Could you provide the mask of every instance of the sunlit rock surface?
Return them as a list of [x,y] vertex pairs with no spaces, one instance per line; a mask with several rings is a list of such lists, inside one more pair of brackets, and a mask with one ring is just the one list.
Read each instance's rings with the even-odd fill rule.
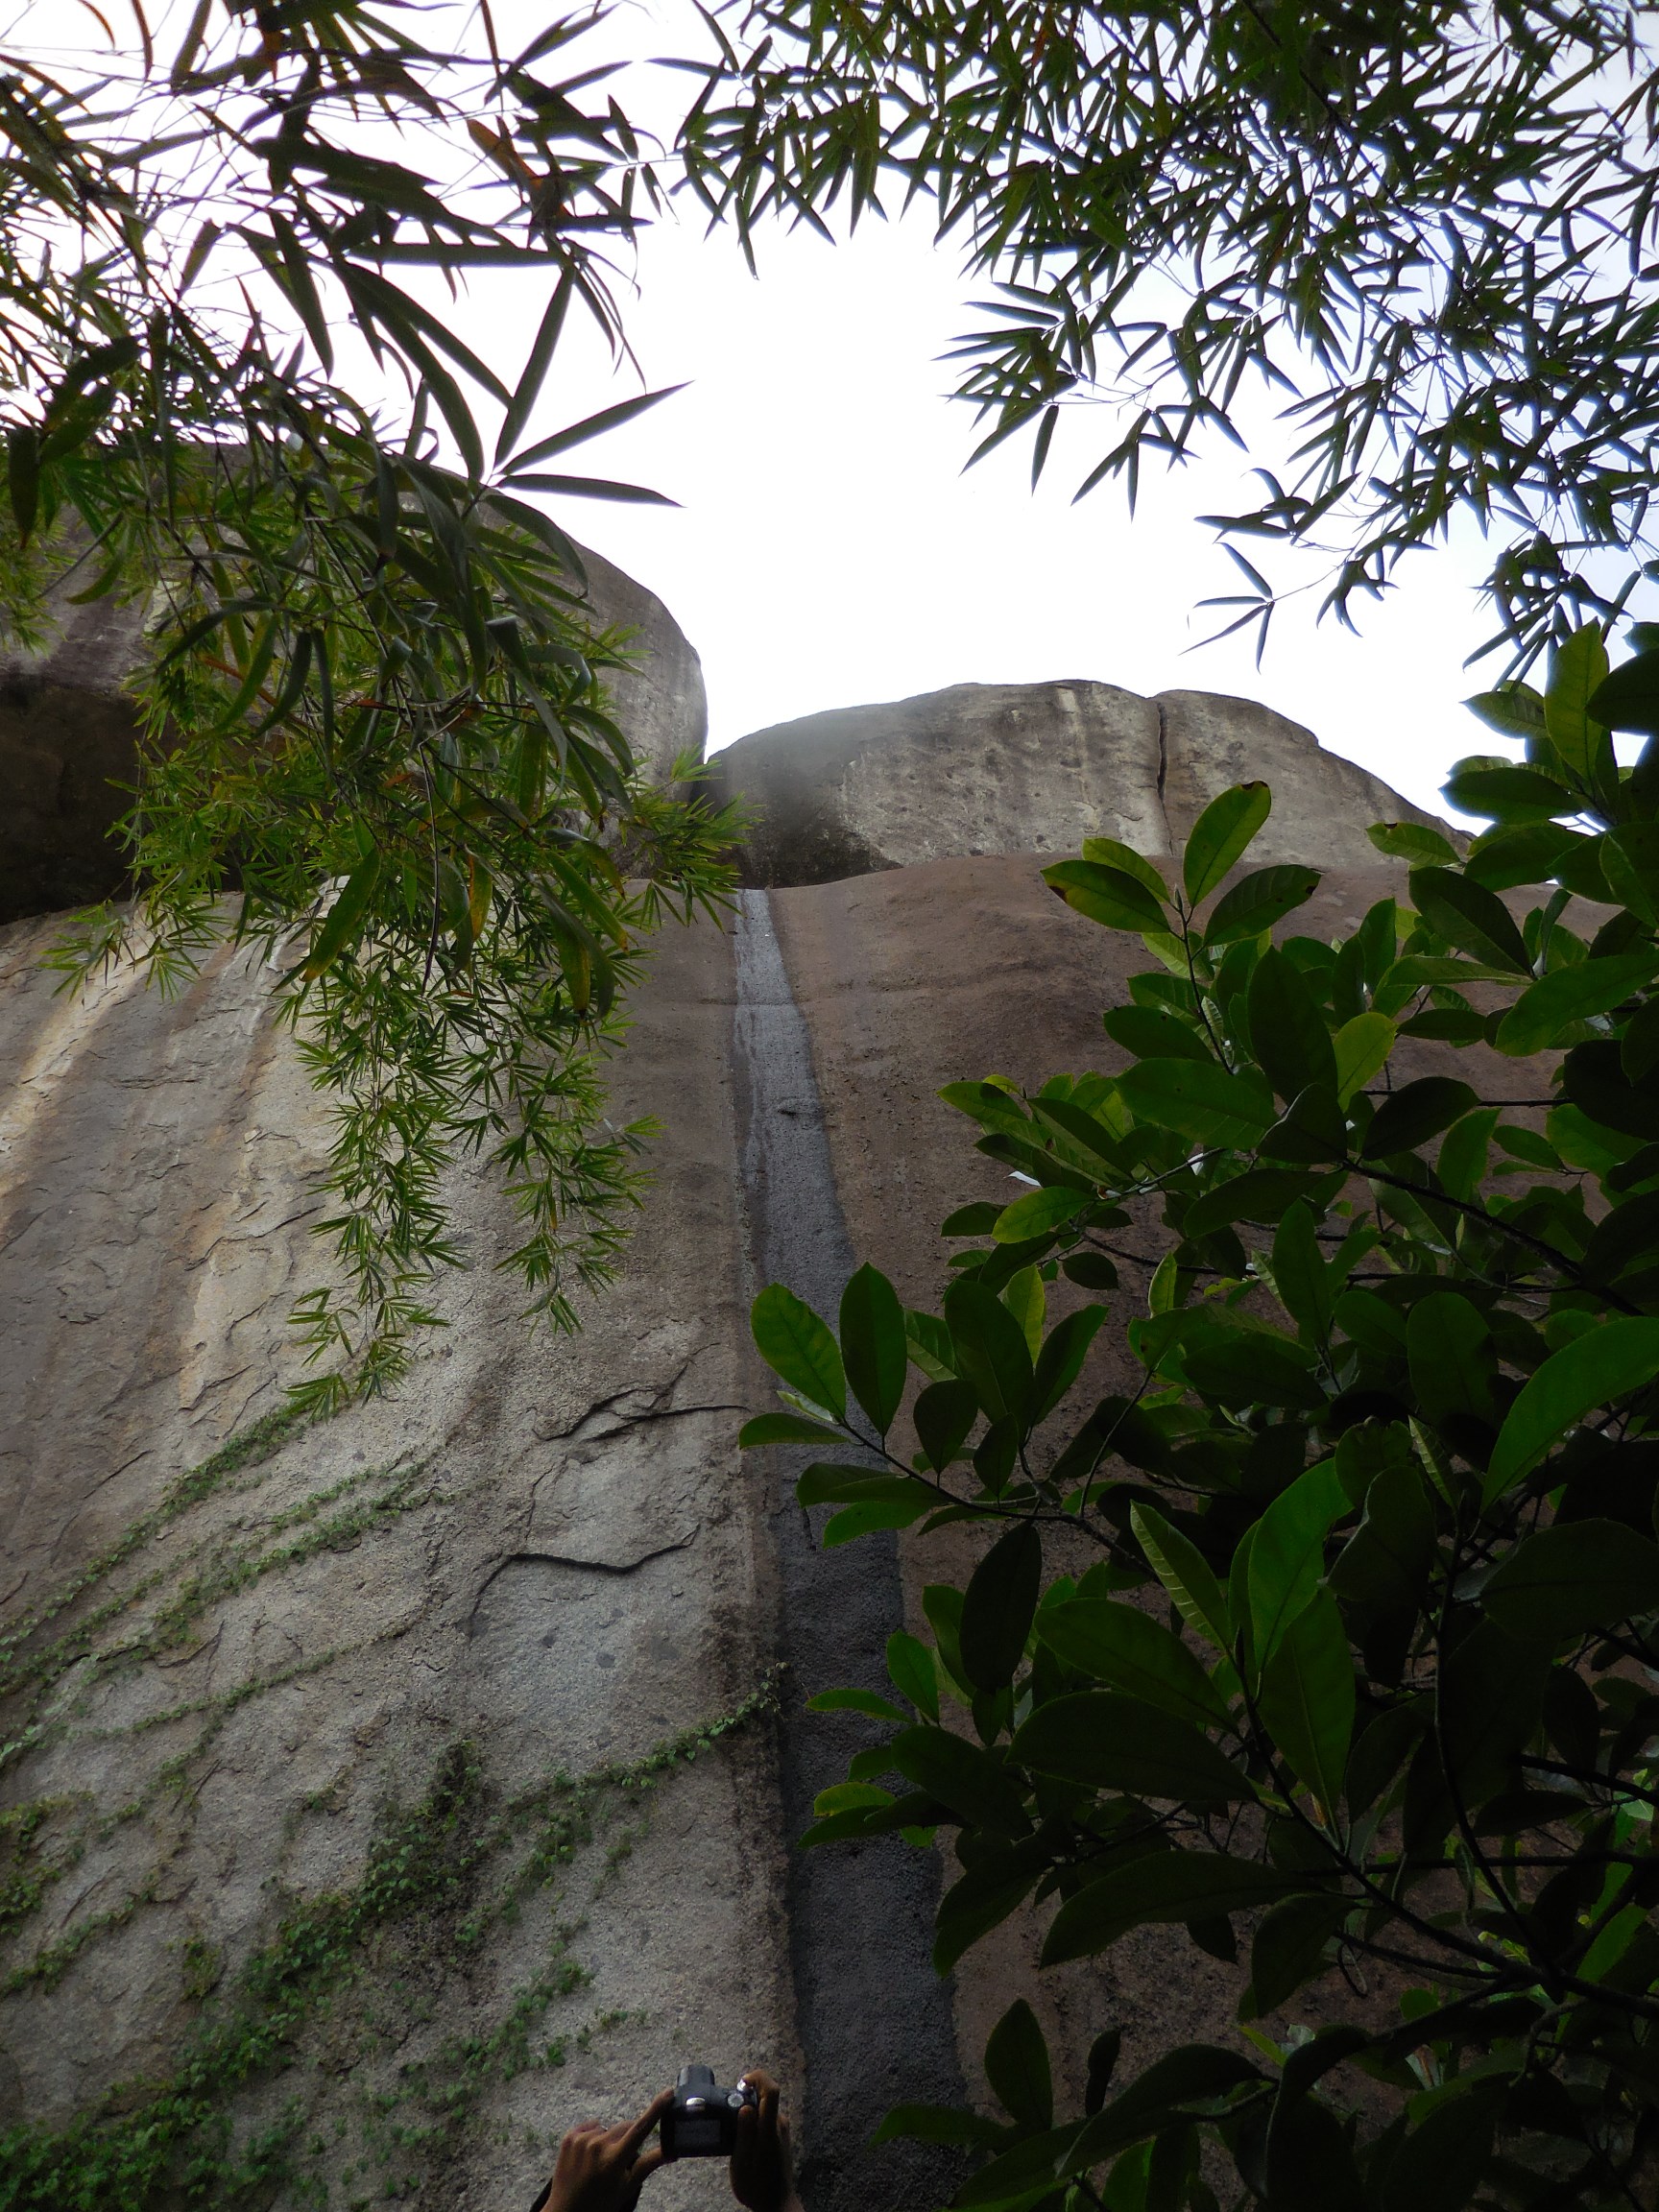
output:
[[[1215,788],[1265,774],[1278,797],[1261,856],[1324,861],[1333,871],[1294,926],[1330,937],[1397,883],[1362,839],[1367,821],[1411,810],[1278,716],[1243,702],[1060,684],[942,694],[759,735],[721,756],[721,781],[765,809],[734,924],[665,930],[614,1075],[617,1114],[657,1116],[656,1180],[616,1285],[566,1341],[532,1334],[498,1261],[517,1238],[513,1216],[475,1176],[453,1185],[470,1271],[442,1286],[446,1322],[399,1398],[258,1441],[298,1364],[285,1315],[324,1262],[312,1237],[326,1115],[269,1018],[269,974],[226,950],[170,1004],[119,974],[79,1000],[56,997],[37,962],[57,925],[49,915],[0,930],[0,1601],[10,1655],[0,1744],[0,2125],[139,2127],[202,2034],[269,2018],[275,1988],[304,2000],[244,2081],[213,2091],[228,2122],[213,2191],[229,2203],[236,2160],[265,2156],[265,2203],[363,2206],[403,2184],[421,2205],[528,2209],[565,2126],[635,2107],[689,2057],[780,2070],[805,2116],[808,2212],[931,2212],[950,2184],[930,2154],[861,2148],[889,2101],[958,2094],[995,2017],[1026,1993],[1052,2029],[1066,2096],[1099,2028],[1124,2026],[1127,2064],[1229,2026],[1229,1974],[1172,1932],[1145,1931],[1095,1965],[1038,1978],[1033,1922],[1013,1922],[942,1987],[926,1962],[940,1865],[893,1841],[803,1859],[788,1847],[864,1724],[804,1718],[805,1696],[834,1682],[878,1683],[886,1633],[920,1617],[921,1583],[966,1568],[977,1538],[819,1551],[791,1496],[792,1461],[734,1449],[742,1414],[772,1402],[747,1340],[748,1301],[775,1275],[828,1306],[854,1258],[873,1258],[917,1304],[943,1287],[942,1215],[1007,1186],[935,1094],[946,1079],[995,1070],[1022,1081],[1116,1061],[1097,1019],[1142,951],[1067,910],[1040,882],[1043,861],[1102,831],[1166,853]],[[660,640],[624,715],[662,763],[701,733],[696,657],[647,608],[623,613]],[[710,2203],[724,2183],[685,2169],[651,2182],[664,2212]],[[688,1730],[744,1712],[770,1686],[779,1702],[689,1756]],[[77,740],[36,693],[45,750]]]

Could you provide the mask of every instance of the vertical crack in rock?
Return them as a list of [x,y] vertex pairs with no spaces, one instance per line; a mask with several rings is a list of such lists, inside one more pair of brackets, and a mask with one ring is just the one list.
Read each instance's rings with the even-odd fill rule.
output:
[[[799,1854],[792,1846],[809,1822],[816,1792],[845,1776],[848,1755],[870,1736],[852,1716],[804,1716],[805,1698],[822,1688],[851,1684],[886,1691],[884,1643],[903,1618],[896,1539],[886,1534],[826,1553],[786,1483],[772,1527],[780,1584],[779,1656],[788,1664],[781,1731],[783,1809],[787,1829],[791,1959],[798,2029],[807,2069],[801,2113],[803,2196],[809,2212],[930,2212],[961,2179],[954,2155],[913,2143],[867,2149],[874,2125],[892,2103],[959,2101],[963,2091],[949,1984],[934,1975],[928,1956],[940,1871],[935,1861],[893,1837]],[[788,984],[765,891],[742,891],[735,933],[735,1053],[742,1169],[751,1258],[760,1284],[778,1281],[830,1316],[854,1263],[836,1194],[806,1025]]]
[[1179,855],[1180,848],[1176,842],[1169,819],[1166,799],[1166,785],[1168,766],[1167,726],[1165,707],[1161,700],[1153,700],[1157,715],[1158,742],[1158,758],[1156,781],[1157,800],[1164,824],[1166,849],[1169,854]]

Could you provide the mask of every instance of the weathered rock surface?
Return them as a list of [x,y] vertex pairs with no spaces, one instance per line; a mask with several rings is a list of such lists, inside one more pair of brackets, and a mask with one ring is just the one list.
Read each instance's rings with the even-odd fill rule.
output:
[[950,856],[1007,852],[1075,853],[1088,836],[1110,835],[1151,854],[1177,850],[1204,804],[1232,782],[1265,777],[1274,786],[1275,817],[1255,850],[1259,863],[1290,859],[1330,866],[1367,868],[1377,857],[1364,832],[1378,819],[1430,820],[1375,777],[1319,747],[1311,733],[1254,702],[1200,692],[1169,691],[1150,700],[1102,683],[1081,680],[1020,685],[965,685],[894,703],[836,709],[747,735],[712,758],[709,784],[724,799],[742,793],[760,816],[743,854],[746,881],[766,887],[830,881]]
[[[790,771],[802,841],[754,848],[801,878],[746,894],[737,926],[665,931],[614,1078],[619,1112],[659,1116],[658,1178],[617,1284],[571,1341],[531,1335],[495,1261],[515,1238],[514,1218],[474,1177],[453,1187],[472,1271],[444,1286],[447,1327],[400,1397],[305,1430],[249,1434],[296,1370],[284,1316],[322,1264],[311,1237],[325,1115],[268,1015],[268,976],[226,950],[171,1004],[118,975],[80,1001],[55,998],[37,966],[51,919],[0,931],[0,2125],[142,2114],[192,2034],[253,2002],[238,1977],[382,1893],[389,1837],[447,1875],[420,1909],[363,1919],[287,2044],[225,2099],[233,2151],[268,2128],[284,2152],[264,2200],[288,2212],[313,2179],[355,2208],[402,2179],[432,2207],[526,2205],[565,2126],[637,2106],[687,2057],[778,2067],[805,2116],[809,2212],[932,2212],[946,2176],[926,2155],[869,2161],[859,2146],[873,2109],[974,2081],[986,2028],[1018,1993],[1040,2005],[1070,2074],[1098,2028],[1124,2024],[1130,2060],[1227,2027],[1226,1974],[1175,1936],[1147,1931],[1098,1965],[1037,1977],[1035,1923],[1013,1921],[943,1989],[926,1969],[927,1911],[941,1870],[896,1842],[799,1858],[788,1842],[863,1723],[805,1721],[804,1696],[832,1681],[879,1681],[883,1638],[976,1540],[821,1551],[792,1498],[786,1455],[737,1455],[739,1419],[771,1399],[747,1339],[747,1303],[774,1276],[829,1306],[854,1259],[873,1258],[917,1304],[943,1286],[942,1215],[1007,1185],[935,1092],[955,1075],[1116,1066],[1097,1021],[1141,952],[1070,912],[1040,882],[1042,862],[1100,830],[1165,852],[1215,788],[1264,772],[1280,799],[1265,851],[1334,866],[1297,929],[1344,929],[1396,880],[1362,842],[1363,823],[1404,805],[1279,718],[1241,703],[1061,685],[906,702],[882,745],[846,730]],[[754,1719],[694,1759],[655,1748],[745,1704],[782,1660],[781,1719]],[[715,2200],[715,2176],[681,2170],[651,2183],[664,2212]],[[655,726],[666,735],[694,717],[695,659],[680,669]],[[778,763],[778,733],[724,755],[728,781],[749,761]]]
[[[9,802],[0,812],[0,924],[117,896],[125,878],[124,859],[111,830],[129,805],[135,761],[135,717],[125,685],[142,660],[145,610],[141,602],[70,604],[77,578],[52,603],[50,632],[39,652],[0,659],[0,782]],[[584,549],[589,603],[600,625],[632,630],[637,665],[614,675],[611,686],[614,710],[650,775],[664,781],[680,753],[702,754],[707,733],[706,700],[699,658],[660,600],[604,558]]]

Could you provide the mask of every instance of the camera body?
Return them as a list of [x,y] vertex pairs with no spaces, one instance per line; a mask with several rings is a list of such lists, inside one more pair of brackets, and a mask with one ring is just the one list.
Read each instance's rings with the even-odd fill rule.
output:
[[757,2092],[746,2083],[729,2089],[717,2083],[711,2067],[694,2063],[683,2066],[676,2080],[672,2105],[660,2122],[660,2137],[664,2162],[696,2157],[729,2157],[735,2145],[737,2117],[742,2109],[758,2107]]

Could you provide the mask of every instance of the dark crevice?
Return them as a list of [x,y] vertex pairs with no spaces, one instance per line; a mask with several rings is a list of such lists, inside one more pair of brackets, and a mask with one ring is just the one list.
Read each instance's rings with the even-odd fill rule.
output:
[[522,1564],[541,1564],[612,1578],[623,1578],[633,1575],[655,1561],[690,1548],[697,1540],[694,1533],[677,1541],[658,1547],[633,1560],[620,1563],[580,1558],[548,1551],[519,1551],[499,1559],[476,1593],[469,1619],[469,1638],[475,1634],[478,1610],[492,1585],[509,1568]]

